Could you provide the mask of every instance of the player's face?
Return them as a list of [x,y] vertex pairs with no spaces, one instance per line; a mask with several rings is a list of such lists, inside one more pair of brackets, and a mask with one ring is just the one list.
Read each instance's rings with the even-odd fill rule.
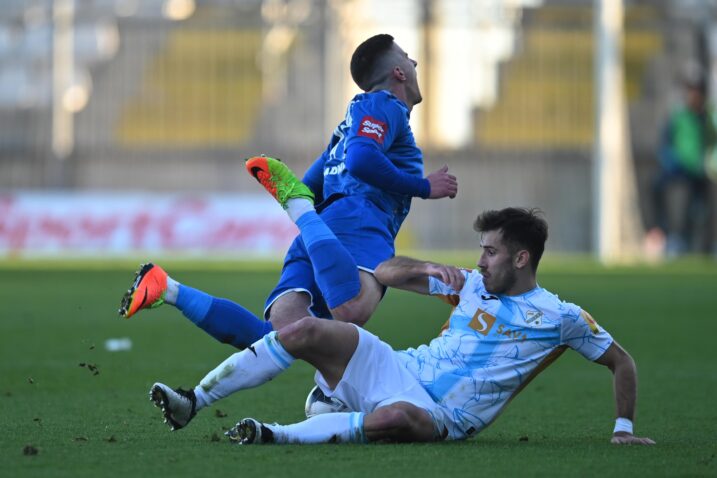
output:
[[407,100],[413,105],[420,103],[422,101],[422,97],[418,83],[417,62],[409,57],[407,53],[401,49],[398,45],[394,43],[394,48],[399,60],[399,66],[406,76],[406,86]]
[[481,236],[481,245],[483,251],[477,264],[480,271],[483,276],[483,280],[486,290],[493,294],[504,294],[509,292],[517,282],[517,270],[514,265],[514,256],[503,242],[501,231],[486,231]]

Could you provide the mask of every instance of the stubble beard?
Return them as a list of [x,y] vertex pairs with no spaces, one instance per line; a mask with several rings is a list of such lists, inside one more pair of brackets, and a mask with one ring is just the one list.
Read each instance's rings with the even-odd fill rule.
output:
[[[484,283],[486,287],[486,291],[492,294],[500,295],[504,294],[512,288],[516,281],[516,272],[512,269],[503,274],[498,282],[492,285]],[[495,278],[497,276],[492,275],[491,278]]]

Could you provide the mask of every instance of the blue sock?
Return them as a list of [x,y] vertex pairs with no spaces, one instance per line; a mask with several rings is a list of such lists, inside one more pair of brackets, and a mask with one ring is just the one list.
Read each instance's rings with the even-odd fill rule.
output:
[[230,344],[240,349],[245,348],[255,342],[273,329],[271,322],[262,320],[238,304],[226,299],[216,298],[196,289],[180,284],[175,306],[192,322],[220,342]]
[[301,232],[301,237],[310,257],[316,281],[328,305],[332,309],[357,296],[360,291],[360,281],[357,266],[354,259],[316,212],[312,211],[302,215],[296,222]]

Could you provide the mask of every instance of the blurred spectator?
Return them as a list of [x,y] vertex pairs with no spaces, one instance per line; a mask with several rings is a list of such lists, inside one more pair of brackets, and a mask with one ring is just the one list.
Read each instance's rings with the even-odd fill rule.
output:
[[[656,226],[648,232],[648,240],[653,244],[659,244],[669,257],[688,252],[709,253],[711,246],[710,218],[711,212],[710,189],[711,182],[706,173],[705,162],[707,155],[714,146],[717,139],[713,113],[707,103],[706,79],[702,75],[690,77],[684,81],[684,103],[672,111],[661,135],[658,156],[661,166],[653,185],[653,196]],[[676,186],[683,188],[685,197],[684,207],[676,218],[671,218],[670,214],[674,208],[670,208],[671,199],[675,198]]]

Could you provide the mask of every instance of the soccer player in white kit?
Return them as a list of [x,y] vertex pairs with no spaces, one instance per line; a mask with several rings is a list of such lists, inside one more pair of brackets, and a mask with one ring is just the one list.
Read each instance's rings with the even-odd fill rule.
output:
[[547,223],[533,210],[510,208],[481,214],[473,226],[481,235],[482,252],[475,271],[462,270],[451,266],[397,257],[381,263],[374,275],[384,285],[438,296],[455,307],[441,334],[426,345],[398,352],[369,332],[352,324],[306,317],[264,337],[245,350],[229,357],[189,392],[176,391],[161,383],[152,388],[165,394],[164,413],[173,429],[185,426],[200,409],[239,390],[259,386],[288,368],[295,359],[303,359],[317,368],[315,379],[324,395],[345,405],[347,411],[317,415],[292,425],[267,424],[251,418],[242,419],[227,435],[241,444],[276,443],[296,443],[463,440],[488,427],[515,395],[569,347],[590,360],[607,367],[613,372],[617,418],[611,442],[618,444],[654,444],[653,440],[632,434],[637,390],[636,367],[631,357],[588,313],[575,304],[565,302],[537,285],[536,273],[547,236]]

